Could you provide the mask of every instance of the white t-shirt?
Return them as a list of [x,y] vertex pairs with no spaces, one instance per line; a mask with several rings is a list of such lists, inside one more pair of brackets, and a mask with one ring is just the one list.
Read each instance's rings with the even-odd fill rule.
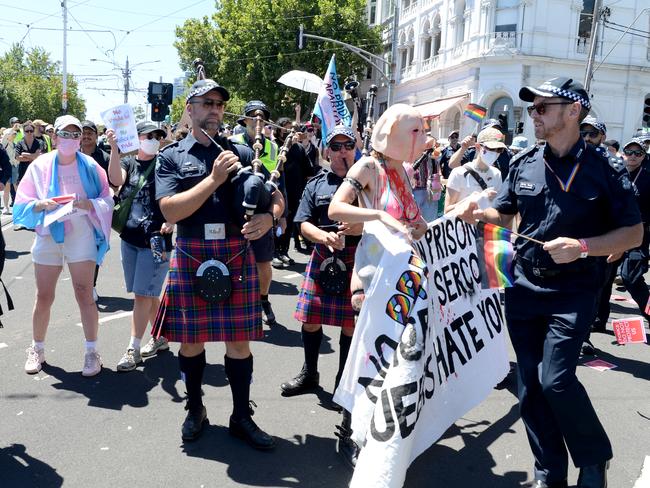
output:
[[[493,189],[498,193],[502,185],[501,174],[500,170],[495,167],[491,166],[484,170],[479,169],[477,161],[472,161],[462,166],[453,168],[448,179],[447,187],[459,193],[458,201],[461,201],[475,192],[482,192],[481,187],[474,177],[467,171],[468,167],[476,171],[485,182],[488,188]],[[492,206],[487,198],[480,198],[478,201],[481,210]]]

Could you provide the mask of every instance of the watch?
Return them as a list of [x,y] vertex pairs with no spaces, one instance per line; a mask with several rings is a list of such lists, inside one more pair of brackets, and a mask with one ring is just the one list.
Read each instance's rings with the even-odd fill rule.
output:
[[579,239],[580,247],[580,258],[584,258],[588,257],[589,249],[587,243],[585,239]]
[[272,211],[268,211],[266,212],[272,216],[273,223],[273,227],[275,228],[277,227],[279,223],[279,219],[277,219],[274,215]]

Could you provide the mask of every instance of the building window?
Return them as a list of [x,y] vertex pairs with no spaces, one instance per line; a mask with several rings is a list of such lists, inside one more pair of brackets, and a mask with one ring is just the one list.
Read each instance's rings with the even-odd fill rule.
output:
[[442,40],[441,31],[441,23],[440,16],[441,15],[437,14],[434,20],[433,27],[433,46],[432,50],[433,52],[433,56],[438,56],[441,48],[441,38]]
[[578,36],[580,38],[590,38],[594,14],[594,8],[595,0],[583,0],[583,8],[581,12],[579,17]]
[[493,102],[490,108],[489,115],[490,118],[498,119],[500,114],[507,114],[508,130],[512,129],[514,123],[513,102],[510,97],[500,97]]
[[457,18],[456,31],[456,44],[459,45],[463,43],[465,39],[465,21],[464,14],[466,7],[466,1],[457,1],[455,14]]
[[427,21],[423,26],[422,30],[421,39],[421,53],[420,57],[422,61],[427,60],[431,57],[432,51],[432,41],[430,25]]
[[376,0],[372,0],[368,3],[370,3],[369,10],[369,16],[368,20],[370,25],[374,25],[377,21],[376,17],[377,9],[377,2]]
[[383,102],[379,103],[379,109],[377,117],[379,117],[386,111],[388,107],[387,102]]

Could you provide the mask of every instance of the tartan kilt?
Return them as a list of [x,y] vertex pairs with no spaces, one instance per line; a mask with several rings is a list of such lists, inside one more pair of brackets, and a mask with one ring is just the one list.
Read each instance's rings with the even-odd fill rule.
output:
[[344,263],[347,269],[347,285],[345,294],[339,295],[329,295],[324,292],[318,280],[320,272],[320,267],[323,261],[332,255],[327,246],[320,244],[315,244],[306,271],[299,296],[294,318],[303,323],[350,327],[354,327],[354,319],[355,313],[351,305],[351,295],[349,284],[351,280],[357,243],[346,247],[337,253],[337,257]]
[[[248,242],[242,237],[230,237],[224,240],[206,240],[199,238],[176,238],[176,249],[171,258],[168,278],[152,331],[154,337],[163,336],[173,342],[191,343],[204,342],[227,342],[257,340],[263,338],[259,284],[257,270],[252,249],[248,247],[245,264],[241,254],[227,264],[231,274],[232,293],[228,299],[217,303],[208,303],[199,296],[196,287],[196,272],[200,264],[178,250],[178,247],[202,263],[209,259],[217,259],[225,263],[243,250]],[[238,281],[242,271],[246,274],[244,282]]]

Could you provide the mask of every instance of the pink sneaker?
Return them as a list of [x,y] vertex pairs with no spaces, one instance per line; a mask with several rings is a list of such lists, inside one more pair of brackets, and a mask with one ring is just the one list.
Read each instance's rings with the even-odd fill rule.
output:
[[44,354],[44,350],[35,348],[35,346],[29,346],[26,350],[27,355],[27,359],[25,365],[25,372],[28,374],[35,374],[39,372],[42,368],[42,366],[45,362]]
[[102,366],[101,357],[96,351],[92,350],[85,353],[84,364],[82,374],[85,377],[89,377],[97,375],[101,370]]

